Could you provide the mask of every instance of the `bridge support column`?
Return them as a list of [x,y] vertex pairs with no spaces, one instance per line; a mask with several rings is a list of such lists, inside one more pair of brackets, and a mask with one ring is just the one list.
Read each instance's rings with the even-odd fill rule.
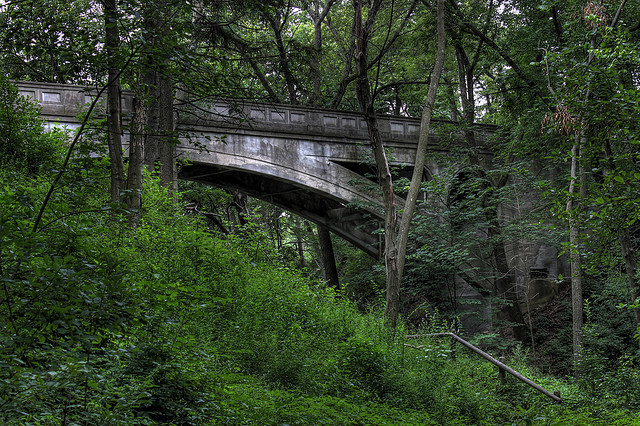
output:
[[339,291],[340,286],[334,251],[331,239],[331,233],[325,226],[319,225],[317,226],[318,232],[318,236],[321,254],[322,254],[322,262],[324,278],[330,286]]

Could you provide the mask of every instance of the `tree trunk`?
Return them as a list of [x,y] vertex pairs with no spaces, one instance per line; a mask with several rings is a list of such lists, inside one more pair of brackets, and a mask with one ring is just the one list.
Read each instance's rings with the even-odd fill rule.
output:
[[144,153],[143,164],[149,173],[155,173],[156,161],[158,160],[160,119],[159,112],[159,105],[158,101],[159,95],[157,80],[157,72],[148,69],[143,78],[144,86],[146,90],[145,97],[146,110],[145,114],[146,118],[146,127],[143,152]]
[[304,251],[304,247],[303,230],[301,222],[304,220],[298,217],[294,218],[295,223],[294,234],[296,238],[296,248],[298,253],[299,263],[299,269],[304,272],[307,267],[306,259]]
[[248,61],[258,79],[263,87],[267,92],[269,96],[269,101],[277,103],[283,103],[279,97],[273,89],[271,85],[268,81],[263,71],[258,64],[255,59],[251,58]]
[[109,85],[107,91],[107,134],[110,163],[111,184],[110,195],[111,201],[117,203],[121,202],[121,194],[125,188],[124,179],[124,174],[123,155],[121,139],[121,113],[120,96],[121,92],[117,54],[120,40],[119,41],[118,21],[116,0],[105,0],[104,5],[105,27],[105,46],[108,58],[108,73]]
[[174,123],[173,102],[174,97],[173,94],[173,83],[170,77],[163,74],[159,76],[159,107],[160,130],[162,135],[162,139],[159,147],[160,169],[160,184],[169,189],[175,194],[177,192],[176,143],[176,139],[174,135],[175,127]]
[[322,44],[322,22],[320,18],[319,6],[316,2],[314,12],[311,16],[313,21],[314,27],[313,52],[311,62],[311,69],[313,88],[311,99],[311,104],[315,105],[319,104],[321,97],[321,66]]
[[[313,84],[313,92],[310,100],[312,106],[320,106],[322,94],[321,87],[322,41],[322,25],[330,9],[336,0],[328,0],[323,6],[319,0],[312,5],[313,9],[307,11],[314,25],[314,29],[313,52],[311,64],[311,72]],[[321,264],[323,276],[328,285],[336,289],[340,288],[335,256],[330,232],[327,228],[321,225],[317,225],[319,249],[321,256]]]
[[327,0],[326,4],[322,5],[321,1],[317,0],[310,6],[314,9],[307,11],[313,23],[314,29],[313,51],[311,61],[311,77],[313,84],[313,88],[310,101],[312,105],[318,105],[321,101],[321,76],[322,54],[322,24],[335,0]]
[[158,48],[158,38],[159,24],[156,12],[150,7],[146,7],[144,17],[144,28],[148,51],[144,58],[143,69],[143,79],[144,99],[146,107],[146,129],[144,141],[144,166],[148,173],[154,173],[158,158],[160,126],[159,87],[159,75],[156,64],[158,60],[154,55]]
[[497,297],[507,302],[501,310],[512,324],[513,336],[516,340],[523,342],[527,339],[528,333],[520,305],[520,300],[518,296],[515,279],[510,270],[503,241],[501,241],[502,230],[498,220],[497,208],[489,208],[490,221],[488,229],[488,238],[492,242],[492,253],[493,267],[495,275],[494,281],[493,296]]
[[[514,277],[509,266],[504,243],[502,239],[502,228],[499,221],[497,203],[493,200],[489,199],[482,202],[488,224],[488,239],[491,243],[490,261],[493,269],[493,280],[492,295],[507,302],[501,309],[501,313],[511,323],[515,324],[512,328],[514,336],[518,341],[524,341],[527,337],[527,331],[521,309]],[[484,42],[481,38],[472,59],[470,59],[459,33],[453,33],[452,36],[457,65],[461,108],[461,119],[466,142],[469,149],[469,158],[472,165],[482,169],[481,163],[478,155],[476,136],[474,128],[475,114],[474,71]],[[507,180],[506,175],[500,179],[501,183],[492,186],[499,188],[506,184]]]
[[430,123],[440,78],[444,64],[446,44],[446,38],[444,22],[444,0],[438,0],[437,5],[437,30],[438,34],[437,43],[437,55],[430,81],[427,97],[422,115],[420,132],[413,173],[400,224],[400,230],[398,236],[398,274],[400,280],[403,274],[406,257],[409,230],[414,212],[422,181],[429,138]]
[[141,207],[141,199],[143,179],[142,180],[143,162],[143,146],[144,130],[146,119],[144,102],[139,93],[133,99],[133,106],[134,114],[131,125],[129,151],[129,160],[127,178],[127,206],[130,210],[129,217],[129,222],[132,227],[136,227],[139,217],[139,211]]
[[[349,85],[354,79],[352,73],[354,54],[356,46],[353,39],[355,36],[355,19],[352,28],[352,34],[343,50],[344,68],[343,66],[342,76],[340,83],[331,103],[330,108],[334,109],[338,108],[346,92]],[[336,32],[332,29],[335,37]]]
[[576,182],[578,178],[578,160],[580,147],[578,146],[580,135],[576,135],[576,139],[578,139],[572,148],[571,171],[568,199],[566,210],[569,216],[569,232],[571,281],[572,307],[572,329],[573,353],[574,365],[577,367],[583,344],[582,332],[583,322],[582,276],[581,269],[581,261],[579,245],[579,240],[580,230],[576,218],[574,217],[579,206],[574,204],[574,198],[576,194]]
[[353,80],[351,75],[352,63],[351,56],[350,54],[346,56],[345,63],[342,74],[342,78],[339,85],[338,89],[332,100],[330,108],[335,109],[339,107],[342,100],[346,92],[349,85]]
[[362,17],[362,0],[356,0],[354,4],[357,47],[356,46],[357,72],[358,76],[356,90],[358,101],[366,123],[376,166],[379,183],[383,197],[383,204],[385,208],[385,244],[384,257],[386,273],[386,296],[385,315],[387,323],[392,328],[396,328],[399,312],[399,299],[400,277],[398,271],[397,228],[397,217],[392,177],[381,137],[371,94],[371,90],[367,72],[368,67],[367,58],[367,44],[377,13],[383,3],[379,0],[374,0],[369,11],[366,23],[363,28]]
[[284,27],[284,23],[280,21],[279,17],[275,17],[269,14],[268,10],[263,11],[263,16],[272,28],[275,38],[275,42],[278,52],[280,66],[284,77],[290,103],[294,105],[298,103],[297,92],[297,83],[294,75],[291,70],[286,48],[284,44],[282,28]]
[[244,194],[236,190],[229,191],[233,197],[233,204],[237,213],[237,226],[244,228],[247,224],[247,218],[249,213],[247,206],[247,196]]

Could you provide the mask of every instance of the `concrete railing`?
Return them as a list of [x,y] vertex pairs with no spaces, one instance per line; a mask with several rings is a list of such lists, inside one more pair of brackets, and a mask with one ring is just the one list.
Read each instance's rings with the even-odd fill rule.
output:
[[[323,137],[334,139],[357,140],[368,140],[367,127],[361,113],[281,104],[260,103],[239,99],[216,99],[177,107],[179,122],[182,128],[190,128],[213,127],[218,129],[231,128],[235,129],[242,128],[254,131]],[[94,99],[97,89],[93,87],[21,81],[16,81],[20,94],[30,97],[40,103],[42,116],[48,120],[58,119],[65,122],[73,122],[79,111]],[[400,116],[379,116],[380,130],[384,139],[391,144],[416,145],[420,130],[420,119]],[[459,123],[434,119],[431,134],[434,140],[444,136],[460,139]],[[132,92],[122,91],[122,112],[125,119],[132,113]],[[483,136],[495,132],[495,126],[485,125],[476,125],[477,137],[481,143]],[[97,110],[104,112],[104,106]]]

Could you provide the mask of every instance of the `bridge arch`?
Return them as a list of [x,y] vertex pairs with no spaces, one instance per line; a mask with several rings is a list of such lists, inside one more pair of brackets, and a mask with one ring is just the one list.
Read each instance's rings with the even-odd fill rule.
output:
[[[373,257],[379,258],[381,254],[381,239],[372,232],[379,227],[379,213],[373,208],[355,207],[342,196],[350,190],[336,191],[325,181],[310,176],[306,173],[277,165],[252,162],[249,168],[218,161],[202,161],[202,157],[212,155],[198,152],[197,156],[180,169],[179,178],[224,188],[237,190],[252,197],[268,202],[323,226]],[[216,160],[221,159],[216,155]]]

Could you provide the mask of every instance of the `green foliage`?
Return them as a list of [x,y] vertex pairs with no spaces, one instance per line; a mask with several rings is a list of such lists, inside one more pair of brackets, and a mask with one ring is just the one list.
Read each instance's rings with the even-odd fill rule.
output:
[[362,389],[375,397],[380,398],[384,396],[390,390],[390,383],[387,382],[386,372],[389,368],[384,352],[372,342],[362,341],[353,338],[340,346],[339,351],[339,357],[341,360],[340,370],[346,375],[346,379],[350,385]]
[[[83,221],[70,222],[65,226],[48,227],[36,232],[32,231],[34,206],[38,206],[43,192],[41,187],[31,188],[24,182],[14,182],[15,191],[5,187],[0,194],[5,209],[0,222],[2,285],[2,302],[0,314],[2,328],[0,358],[3,366],[0,393],[4,422],[13,422],[25,415],[52,416],[56,418],[76,418],[91,422],[101,417],[101,408],[92,405],[109,394],[109,389],[103,378],[111,357],[118,358],[116,341],[125,328],[136,324],[137,307],[133,304],[130,283],[118,259],[100,251],[90,243],[90,233],[98,231],[97,226],[90,230]],[[32,180],[31,185],[41,183]]]
[[153,346],[148,343],[144,343],[139,347],[133,349],[131,358],[122,371],[120,379],[123,383],[132,381],[142,383],[138,392],[146,392],[146,397],[134,410],[135,416],[147,418],[159,423],[184,424],[191,424],[198,419],[197,411],[203,400],[199,399],[197,391],[198,381],[183,370],[184,366],[176,357],[175,351],[167,343],[161,344],[155,341]]
[[361,311],[367,311],[374,307],[382,306],[384,302],[385,275],[384,270],[379,264],[366,254],[352,247],[345,247],[347,244],[343,242],[338,242],[337,246],[341,253],[347,253],[340,262],[339,260],[340,274],[342,281],[342,294],[350,300],[354,302]]
[[61,138],[54,133],[45,133],[43,123],[39,115],[38,109],[26,98],[19,95],[17,88],[10,83],[4,76],[0,75],[0,166],[6,171],[11,170],[15,172],[34,175],[42,169],[54,165],[54,161],[60,158]]
[[[258,248],[270,242],[260,230],[244,233],[241,237],[218,239],[201,216],[184,214],[173,197],[153,179],[146,180],[140,222],[135,230],[128,228],[126,215],[112,210],[83,212],[66,209],[71,216],[58,216],[72,195],[62,191],[53,200],[47,215],[50,224],[31,234],[32,218],[47,186],[38,180],[25,178],[2,190],[3,215],[1,232],[3,276],[1,374],[2,421],[7,424],[44,423],[62,419],[74,423],[158,424],[254,423],[353,424],[488,424],[528,418],[531,407],[543,407],[538,415],[550,419],[567,413],[541,405],[542,398],[515,383],[507,392],[501,391],[492,367],[456,348],[454,360],[449,339],[426,338],[418,341],[401,339],[406,332],[401,326],[395,333],[385,328],[379,312],[360,314],[353,304],[290,268],[276,264]],[[448,331],[451,323],[435,313],[420,332]],[[89,184],[79,196],[91,201],[75,202],[76,206],[98,202],[100,188]],[[628,363],[622,366],[616,383],[632,383],[635,374]],[[100,169],[101,163],[84,163]]]
[[0,12],[0,44],[12,47],[1,51],[2,74],[14,79],[66,83],[73,82],[86,82],[94,79],[100,68],[93,60],[99,49],[100,35],[96,20],[100,18],[97,8],[92,6],[90,2],[85,0],[66,1],[52,0],[32,2],[28,5],[12,2],[2,5]]
[[[585,373],[578,377],[580,384],[590,396],[608,399],[615,399],[626,406],[633,407],[640,407],[640,370],[634,364],[634,357],[629,354],[628,346],[634,345],[624,341],[629,338],[630,318],[618,318],[618,325],[621,332],[612,333],[607,330],[615,330],[612,324],[606,322],[617,319],[609,315],[603,315],[600,321],[596,321],[596,313],[597,305],[594,310],[588,298],[585,302],[586,323],[583,329],[584,345],[577,368]],[[611,305],[610,301],[607,305]]]
[[[585,388],[566,380],[543,375],[527,362],[532,358],[531,354],[520,347],[505,363],[550,391],[558,391],[563,399],[561,404],[554,403],[509,375],[506,376],[506,386],[502,389],[506,398],[512,400],[515,407],[512,411],[512,424],[547,424],[551,425],[574,424],[580,425],[601,424],[640,424],[640,417],[633,405],[625,407],[613,402],[605,389],[601,389],[604,393],[591,393]],[[599,377],[597,372],[593,377]]]
[[427,425],[438,424],[427,412],[393,407],[387,404],[371,401],[362,403],[331,396],[317,396],[270,388],[247,376],[240,376],[230,383],[225,392],[225,399],[218,401],[220,408],[215,416],[215,422],[234,424],[266,424],[270,425],[293,424],[341,424],[412,425],[419,424]]

